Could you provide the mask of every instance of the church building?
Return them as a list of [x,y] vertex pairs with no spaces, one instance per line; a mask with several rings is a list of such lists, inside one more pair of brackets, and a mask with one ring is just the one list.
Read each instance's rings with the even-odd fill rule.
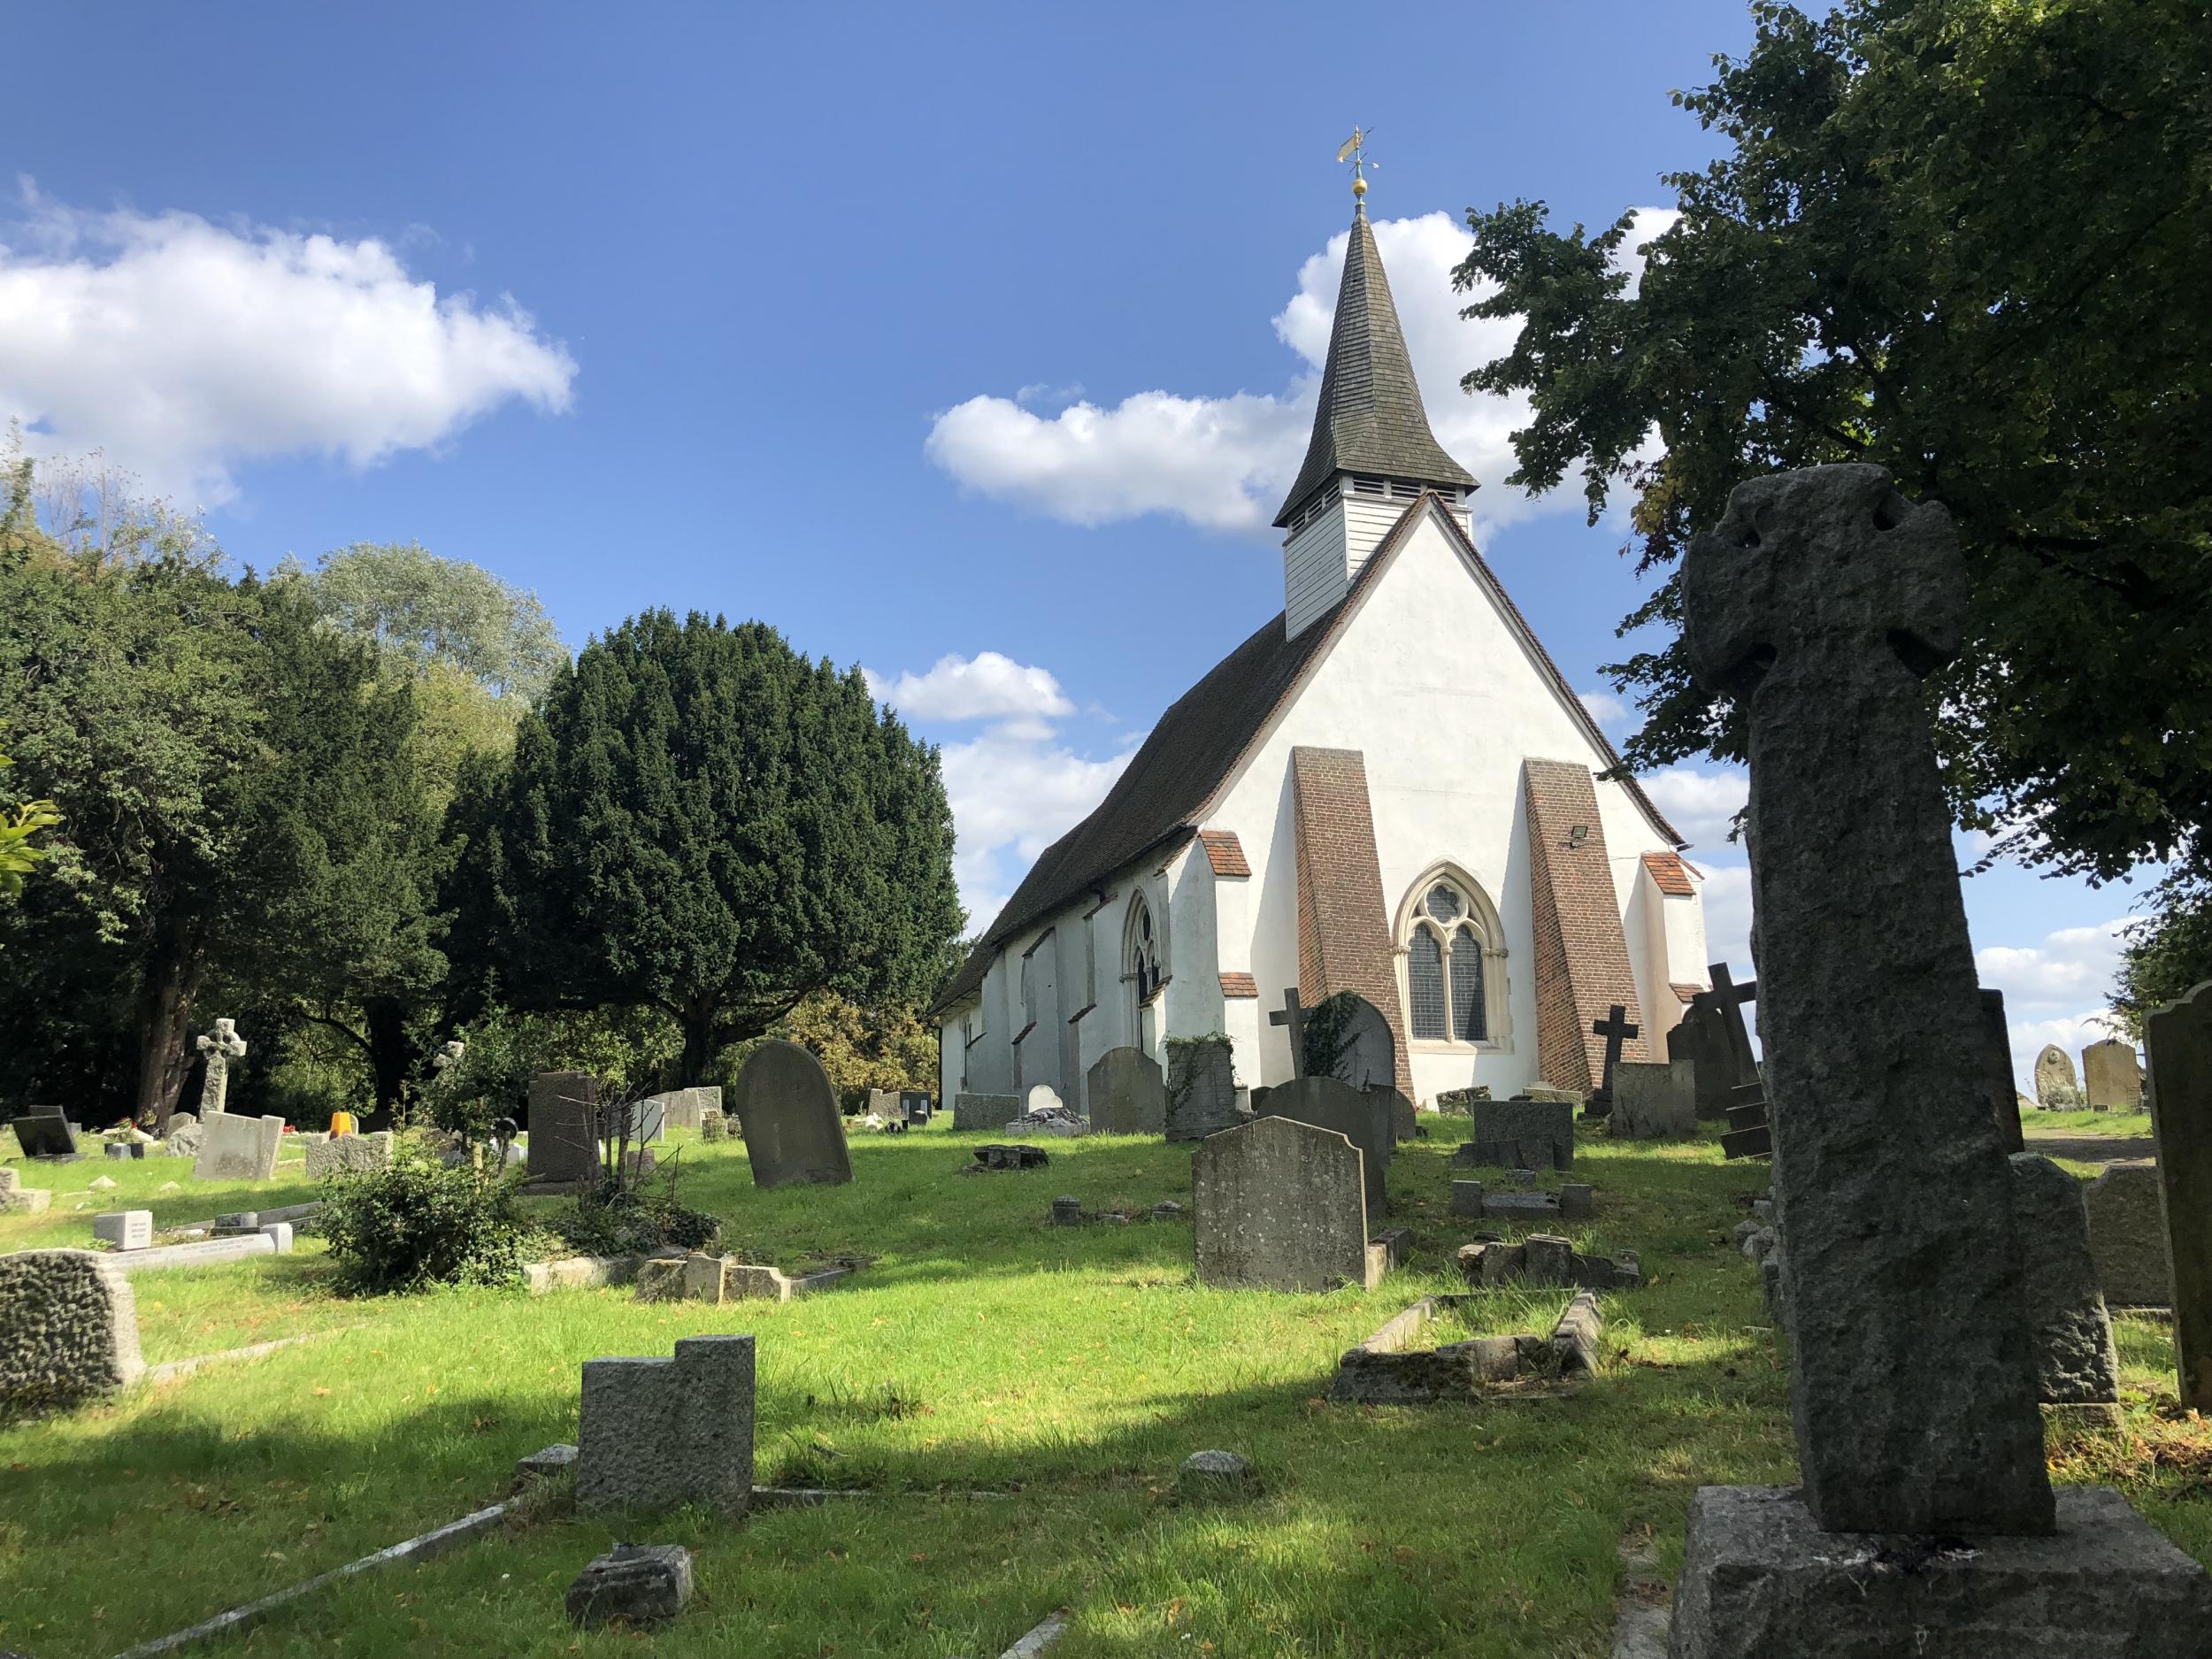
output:
[[1110,1048],[1135,1045],[1164,1064],[1169,1040],[1227,1033],[1240,1087],[1280,1084],[1294,1076],[1287,1025],[1268,1020],[1293,989],[1308,1009],[1348,988],[1374,1002],[1396,1037],[1397,1086],[1417,1102],[1478,1084],[1502,1098],[1537,1080],[1583,1090],[1597,1084],[1605,1043],[1590,1028],[1617,1003],[1640,1028],[1624,1057],[1664,1058],[1663,1037],[1706,978],[1700,872],[1678,856],[1686,844],[1635,781],[1603,779],[1619,758],[1471,541],[1469,502],[1475,481],[1432,435],[1364,205],[1356,207],[1310,445],[1281,511],[1285,606],[1168,709],[1099,807],[1043,853],[933,1007],[942,1041],[941,1092],[1020,1094],[1042,1082],[1081,1110],[1087,1068]]

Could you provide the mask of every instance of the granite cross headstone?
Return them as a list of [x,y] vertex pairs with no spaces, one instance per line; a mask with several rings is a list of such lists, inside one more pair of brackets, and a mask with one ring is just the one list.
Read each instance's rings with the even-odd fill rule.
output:
[[2042,1534],[2055,1525],[2011,1216],[2010,1177],[1985,1083],[1981,1004],[1921,679],[1956,653],[1966,613],[1966,576],[1947,511],[1903,502],[1881,467],[1837,465],[1755,480],[1734,491],[1721,526],[1695,537],[1682,574],[1686,644],[1697,685],[1732,698],[1747,731],[1759,995],[1773,1111],[1775,1195],[1789,1232],[1781,1271],[1792,1317],[1792,1402],[1806,1505],[1824,1530],[1903,1533]]
[[1722,1024],[1734,1074],[1730,1090],[1759,1081],[1758,1064],[1752,1053],[1742,1005],[1758,1000],[1758,984],[1755,981],[1734,985],[1726,964],[1709,964],[1712,989],[1710,994],[1722,1016]]
[[229,1061],[245,1055],[248,1044],[236,1034],[234,1019],[224,1018],[216,1019],[213,1033],[196,1038],[196,1048],[206,1058],[200,1102],[201,1116],[226,1110]]

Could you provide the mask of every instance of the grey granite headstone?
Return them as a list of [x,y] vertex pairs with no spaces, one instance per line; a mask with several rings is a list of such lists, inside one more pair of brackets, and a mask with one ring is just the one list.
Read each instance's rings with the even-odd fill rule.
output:
[[1010,1094],[996,1094],[963,1092],[955,1095],[953,1110],[953,1128],[956,1131],[987,1130],[995,1132],[1022,1112],[1021,1097]]
[[1233,1049],[1226,1039],[1170,1042],[1164,1134],[1168,1141],[1198,1141],[1243,1121],[1236,1102]]
[[1394,1087],[1396,1073],[1395,1043],[1388,1021],[1376,1006],[1356,992],[1341,993],[1352,1009],[1344,1047],[1339,1056],[1334,1076],[1358,1089]]
[[21,1154],[27,1157],[73,1157],[80,1155],[74,1133],[60,1107],[35,1108],[15,1118],[12,1124]]
[[143,1372],[133,1294],[127,1280],[110,1262],[92,1251],[35,1249],[0,1256],[0,1418],[58,1409],[115,1392],[136,1379]]
[[1567,1170],[1572,1164],[1574,1104],[1567,1101],[1517,1100],[1473,1102],[1471,1110],[1471,1136],[1451,1160],[1463,1167],[1493,1165],[1509,1168]]
[[96,1240],[111,1243],[119,1250],[142,1250],[150,1247],[152,1240],[152,1216],[150,1210],[134,1210],[99,1214],[94,1217],[93,1230]]
[[2134,1044],[2117,1039],[2108,1039],[2086,1047],[2083,1054],[2084,1087],[2088,1106],[2100,1110],[2135,1110],[2142,1104],[2142,1074]]
[[[1388,1102],[1394,1137],[1397,1142],[1403,1143],[1418,1138],[1420,1132],[1419,1114],[1414,1102],[1392,1085],[1371,1086],[1367,1092],[1382,1096]],[[1253,1109],[1256,1116],[1260,1108],[1256,1099]]]
[[2039,1399],[2047,1405],[2115,1404],[2118,1398],[2118,1365],[2109,1318],[2092,1258],[2081,1183],[2055,1162],[2024,1151],[2010,1156],[2016,1234],[2022,1259]]
[[284,1118],[272,1115],[254,1118],[221,1112],[207,1112],[202,1118],[202,1145],[192,1172],[196,1179],[222,1180],[273,1179],[281,1146]]
[[1695,1116],[1707,1120],[1724,1118],[1732,1102],[1732,1091],[1740,1077],[1727,1019],[1709,992],[1700,992],[1694,997],[1682,1019],[1666,1034],[1670,1060],[1688,1065],[1692,1076]]
[[748,1056],[733,1090],[756,1187],[765,1189],[800,1184],[844,1184],[853,1179],[841,1113],[833,1088],[818,1059],[803,1047],[770,1039]]
[[2172,1275],[2156,1162],[2146,1159],[2113,1162],[2083,1187],[2091,1251],[2102,1294],[2108,1307],[2171,1307]]
[[1090,1067],[1086,1078],[1089,1116],[1094,1133],[1118,1134],[1162,1133],[1165,1128],[1166,1087],[1159,1064],[1138,1048],[1125,1046],[1109,1049]]
[[1321,1293],[1348,1285],[1371,1288],[1379,1276],[1369,1245],[1362,1154],[1344,1135],[1287,1118],[1270,1116],[1206,1138],[1193,1155],[1197,1280],[1206,1287]]
[[1384,1215],[1387,1208],[1385,1178],[1394,1141],[1390,1094],[1359,1089],[1333,1077],[1301,1077],[1271,1089],[1258,1116],[1286,1118],[1343,1134],[1363,1155],[1366,1211],[1370,1218]]
[[1983,1011],[1921,678],[1956,653],[1967,612],[1967,577],[1947,511],[1903,502],[1881,467],[1835,465],[1755,479],[1734,490],[1721,526],[1695,536],[1683,569],[1684,639],[1697,686],[1732,697],[1747,732],[1755,956],[1774,1146],[1773,1190],[1788,1233],[1780,1271],[1793,1320],[1792,1406],[1807,1506],[1828,1532],[2012,1534],[2049,1532],[2054,1515],[2011,1214],[2011,1180],[1985,1080]]
[[2060,1110],[2082,1104],[2074,1064],[2065,1050],[2055,1045],[2047,1045],[2038,1056],[2034,1068],[2034,1083],[2039,1104],[2047,1110]]
[[933,1098],[927,1090],[901,1090],[898,1095],[898,1108],[910,1127],[925,1125],[930,1120],[933,1110]]
[[[2212,981],[2195,986],[2185,996],[2149,1014],[2145,1027],[2152,1069],[2151,1109],[2170,1263],[2175,1339],[2181,1404],[2200,1412],[2212,1413]],[[2132,1069],[2132,1048],[2123,1056]]]
[[392,1162],[394,1138],[389,1131],[329,1137],[309,1143],[305,1149],[305,1174],[312,1180],[334,1173],[365,1173],[388,1168]]
[[527,1171],[533,1182],[579,1182],[596,1179],[601,1172],[597,1079],[582,1071],[552,1071],[535,1074],[530,1083],[527,1131]]
[[1678,1085],[1689,1070],[1679,1063],[1655,1064],[1621,1061],[1614,1068],[1613,1110],[1608,1120],[1609,1133],[1618,1139],[1667,1140],[1686,1138],[1695,1133],[1694,1099],[1688,1089]]
[[710,1335],[678,1339],[672,1358],[602,1358],[583,1363],[576,1479],[577,1504],[587,1509],[613,1507],[662,1509],[691,1502],[711,1504],[730,1517],[741,1517],[749,1509],[754,1471],[755,1340],[751,1335]]

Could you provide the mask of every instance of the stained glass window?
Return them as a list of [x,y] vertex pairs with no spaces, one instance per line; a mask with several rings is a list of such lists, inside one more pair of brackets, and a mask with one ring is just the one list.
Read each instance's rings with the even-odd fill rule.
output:
[[1426,905],[1429,914],[1440,923],[1448,924],[1457,919],[1462,912],[1462,903],[1459,895],[1448,887],[1439,885],[1432,889],[1427,897]]
[[1417,1040],[1442,1040],[1448,1036],[1443,956],[1439,938],[1430,927],[1417,926],[1409,942],[1409,963],[1412,1037]]
[[1462,924],[1454,935],[1450,963],[1452,1032],[1460,1041],[1480,1041],[1486,1038],[1486,1010],[1483,983],[1484,964],[1482,942],[1471,927]]

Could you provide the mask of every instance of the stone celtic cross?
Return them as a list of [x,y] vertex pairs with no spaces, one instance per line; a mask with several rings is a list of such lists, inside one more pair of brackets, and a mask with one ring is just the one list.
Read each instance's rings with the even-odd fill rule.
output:
[[226,1018],[216,1019],[212,1033],[197,1037],[196,1049],[206,1057],[200,1107],[203,1118],[209,1112],[223,1112],[227,1100],[227,1075],[230,1060],[242,1056],[247,1051],[247,1043],[236,1034],[234,1020]]
[[1968,610],[1965,571],[1947,510],[1904,502],[1879,466],[1834,465],[1757,479],[1734,490],[1720,526],[1695,536],[1683,569],[1684,641],[1697,684],[1733,698],[1747,737],[1753,892],[1778,1202],[1786,1235],[1781,1275],[1792,1320],[1793,1412],[1807,1506],[1824,1530],[1924,1534],[2048,1533],[2055,1524],[2010,1210],[2010,1175],[1983,1078],[1981,1006],[1922,679],[1957,652]]

